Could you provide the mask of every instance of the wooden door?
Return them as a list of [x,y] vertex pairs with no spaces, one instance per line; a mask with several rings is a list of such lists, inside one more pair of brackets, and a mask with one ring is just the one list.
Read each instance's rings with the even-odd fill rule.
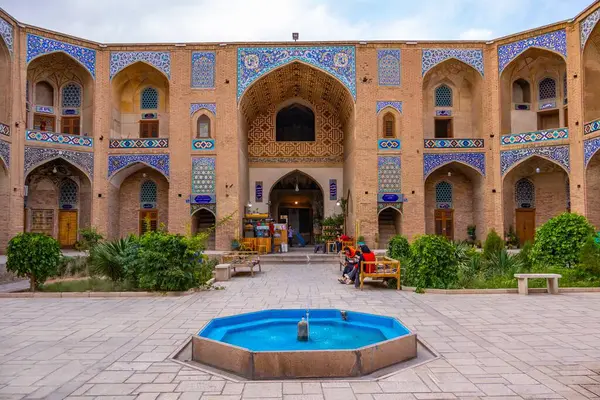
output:
[[435,234],[438,235],[445,236],[449,240],[453,240],[453,210],[441,209],[435,209]]
[[535,209],[516,209],[516,233],[519,239],[520,244],[523,245],[525,242],[534,240],[535,230]]
[[139,215],[139,231],[140,235],[141,235],[148,231],[156,231],[158,226],[158,211],[154,210],[140,210]]
[[61,247],[72,247],[75,243],[77,239],[77,211],[65,211],[61,210],[59,213],[59,242]]

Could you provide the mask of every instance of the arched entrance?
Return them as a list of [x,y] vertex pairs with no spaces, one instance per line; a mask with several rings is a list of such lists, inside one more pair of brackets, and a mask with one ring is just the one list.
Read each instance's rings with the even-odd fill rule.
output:
[[586,181],[586,215],[590,223],[596,227],[596,229],[600,229],[600,152],[596,152],[589,161],[586,167],[586,173],[585,177]]
[[318,183],[310,176],[300,171],[296,170],[279,179],[272,187],[269,194],[269,211],[271,216],[277,221],[282,223],[286,222],[293,227],[296,232],[300,233],[306,243],[313,243],[315,235],[319,233],[319,222],[322,221],[324,213],[323,206],[323,191]]
[[379,212],[378,217],[378,231],[379,235],[378,246],[381,249],[387,249],[389,242],[393,237],[402,233],[401,225],[402,215],[398,209],[391,207],[387,207]]
[[195,211],[192,216],[191,233],[193,235],[210,230],[206,245],[206,250],[215,250],[215,229],[214,229],[216,222],[215,215],[210,211],[204,208],[202,208]]
[[34,169],[26,176],[25,183],[27,190],[27,194],[25,198],[25,230],[31,232],[44,233],[57,239],[62,247],[73,247],[78,239],[79,235],[79,230],[90,227],[91,221],[91,182],[88,176],[78,168],[64,160],[59,158],[47,162]]

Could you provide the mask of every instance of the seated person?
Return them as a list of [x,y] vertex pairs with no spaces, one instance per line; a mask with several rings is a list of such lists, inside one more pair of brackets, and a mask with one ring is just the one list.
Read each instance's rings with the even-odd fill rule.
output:
[[341,283],[345,283],[348,274],[352,271],[359,261],[359,256],[353,247],[348,247],[348,246],[344,248],[345,258],[345,264],[344,269],[342,273],[342,277],[337,280]]
[[[360,250],[359,262],[357,263],[355,267],[347,276],[346,284],[350,284],[354,281],[355,287],[359,287],[360,283],[361,263],[364,261],[369,262],[376,261],[375,253],[371,252],[367,245],[361,245]],[[364,267],[365,271],[369,273],[373,272],[376,267],[375,265],[369,264]]]

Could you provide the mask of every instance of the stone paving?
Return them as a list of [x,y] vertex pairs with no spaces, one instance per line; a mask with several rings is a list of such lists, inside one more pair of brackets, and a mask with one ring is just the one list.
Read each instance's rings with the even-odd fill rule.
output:
[[[256,277],[236,277],[226,284],[226,289],[199,293],[185,297],[77,299],[0,299],[0,399],[171,399],[234,400],[238,399],[337,400],[466,399],[583,399],[600,397],[600,293],[550,295],[422,295],[370,287],[361,292],[337,282],[338,267],[331,265],[266,265]],[[338,308],[377,313],[398,317],[441,355],[439,359],[378,381],[298,381],[238,383],[173,363],[168,356],[213,317],[268,308],[302,308]]]

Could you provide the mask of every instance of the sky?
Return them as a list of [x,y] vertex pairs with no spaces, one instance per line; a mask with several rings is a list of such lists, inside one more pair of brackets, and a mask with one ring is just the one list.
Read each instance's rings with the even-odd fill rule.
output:
[[300,32],[300,41],[357,40],[487,40],[575,17],[590,4],[591,0],[187,0],[2,0],[0,7],[21,22],[103,43],[203,42],[260,41],[289,41],[293,32]]

